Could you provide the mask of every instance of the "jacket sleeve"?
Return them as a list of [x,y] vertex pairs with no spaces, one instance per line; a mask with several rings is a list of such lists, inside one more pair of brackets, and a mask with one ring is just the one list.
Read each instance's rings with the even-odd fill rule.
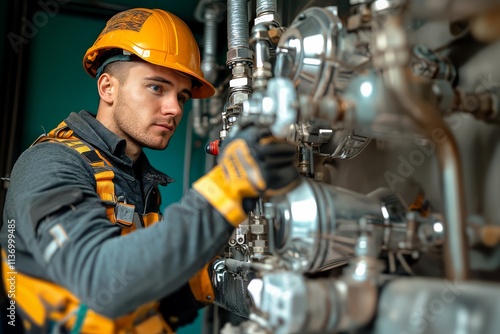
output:
[[[164,220],[150,227],[122,236],[120,227],[112,225],[106,217],[105,208],[96,193],[94,176],[91,168],[76,151],[56,143],[42,143],[32,147],[21,156],[14,167],[4,210],[4,221],[16,220],[16,233],[22,241],[23,251],[31,255],[39,267],[44,269],[45,278],[68,289],[89,307],[107,317],[114,318],[126,314],[147,302],[164,298],[183,287],[195,273],[216,255],[229,238],[233,227],[194,190],[190,190],[181,201],[166,208],[163,214]],[[59,247],[55,251],[48,249],[55,244]]]

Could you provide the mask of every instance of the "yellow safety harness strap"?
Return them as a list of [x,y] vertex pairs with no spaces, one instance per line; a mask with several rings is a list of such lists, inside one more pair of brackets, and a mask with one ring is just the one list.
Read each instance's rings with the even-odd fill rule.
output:
[[[56,141],[65,145],[75,150],[85,158],[93,169],[96,182],[96,192],[104,202],[116,203],[114,184],[113,181],[114,173],[111,167],[112,165],[107,159],[103,157],[99,151],[92,148],[74,135],[74,131],[69,128],[65,122],[61,122],[58,127],[49,132],[46,136],[39,137],[32,145],[40,142],[51,141]],[[116,223],[115,211],[114,205],[106,206],[106,214],[108,218],[112,223]]]
[[[138,334],[161,333],[174,333],[157,310],[160,303],[156,301],[143,305],[129,315],[113,320],[104,317],[89,309],[67,290],[55,284],[20,273],[16,273],[16,292],[15,301],[26,314],[27,318],[23,326],[28,330],[33,326],[43,328],[48,321],[55,323],[77,332],[88,333],[129,333]],[[63,122],[46,135],[40,136],[32,145],[42,142],[53,141],[61,143],[79,152],[87,161],[93,169],[96,182],[96,192],[103,202],[110,204],[106,206],[106,217],[114,224],[117,222],[115,208],[117,202],[113,180],[114,176],[112,165],[100,152],[74,136],[74,132]],[[149,213],[143,217],[145,228],[158,220],[159,213]],[[4,275],[10,273],[6,255],[2,250],[2,263]],[[134,223],[129,227],[122,227],[122,235],[137,229]],[[8,279],[4,276],[4,285],[8,286]]]
[[[67,329],[79,329],[78,333],[93,333],[97,334],[112,333],[124,334],[129,333],[137,334],[156,333],[174,333],[157,311],[159,302],[152,302],[142,306],[132,313],[114,320],[105,317],[85,307],[82,309],[82,305],[78,299],[65,289],[52,283],[40,279],[36,279],[18,272],[8,264],[6,253],[2,249],[2,271],[6,292],[11,288],[9,278],[15,279],[15,302],[24,313],[23,325],[28,331],[33,327],[43,328],[48,321]],[[79,311],[85,311],[84,318],[78,317]],[[151,316],[151,313],[156,311],[155,315]],[[157,318],[152,320],[149,318]]]

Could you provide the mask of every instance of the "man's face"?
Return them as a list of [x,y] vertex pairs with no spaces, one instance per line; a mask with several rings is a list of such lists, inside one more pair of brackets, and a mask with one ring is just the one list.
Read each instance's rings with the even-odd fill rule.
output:
[[191,96],[192,80],[177,71],[144,62],[134,62],[129,64],[126,79],[118,83],[115,102],[113,106],[113,123],[111,130],[121,137],[127,140],[127,147],[131,149],[139,149],[143,147],[160,150],[166,148],[174,132],[182,117],[184,105]]

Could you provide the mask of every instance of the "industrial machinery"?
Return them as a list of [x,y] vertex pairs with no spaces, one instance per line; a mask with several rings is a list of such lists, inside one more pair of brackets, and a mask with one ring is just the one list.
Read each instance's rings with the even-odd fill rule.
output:
[[[303,177],[298,187],[283,195],[260,199],[246,222],[236,229],[226,248],[224,264],[216,277],[240,280],[248,297],[240,302],[248,309],[248,320],[221,325],[221,333],[499,333],[500,327],[500,228],[500,206],[495,204],[500,195],[500,71],[497,65],[500,48],[500,2],[485,0],[347,0],[343,1],[201,0],[196,10],[197,18],[206,24],[202,58],[205,76],[218,88],[214,98],[194,105],[194,130],[212,141],[225,140],[248,122],[268,127],[276,137],[296,144],[298,168]],[[218,45],[222,23],[226,23],[227,45]],[[224,65],[216,62],[221,49],[226,56]]]

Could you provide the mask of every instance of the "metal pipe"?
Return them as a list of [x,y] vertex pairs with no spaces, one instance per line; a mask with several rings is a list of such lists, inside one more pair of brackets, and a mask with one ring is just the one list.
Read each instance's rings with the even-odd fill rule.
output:
[[[363,259],[359,258],[352,268],[353,272],[336,279],[309,279],[299,273],[282,271],[263,272],[262,278],[253,279],[248,285],[248,291],[257,311],[250,313],[250,319],[273,333],[279,334],[296,333],[326,333],[349,332],[363,327],[372,320],[376,312],[378,297],[378,286],[376,280],[378,275],[377,262],[369,261],[374,259],[368,257]],[[356,277],[356,272],[361,273],[364,277]]]
[[275,0],[258,0],[256,6],[256,13],[257,17],[258,17],[266,13],[277,13],[277,1]]
[[191,112],[190,113],[190,117],[192,117],[193,126],[193,130],[198,136],[203,137],[205,136],[208,129],[207,128],[207,124],[202,120],[204,119],[202,110],[204,109],[204,104],[202,100],[197,99],[193,99],[192,104]]
[[438,135],[440,139],[436,140],[436,152],[441,175],[444,215],[446,220],[445,255],[445,266],[447,278],[451,280],[462,280],[468,278],[468,263],[467,246],[465,230],[466,222],[464,191],[462,176],[462,167],[456,142],[451,132],[444,121],[438,115],[438,110],[431,105],[417,98],[411,94],[408,84],[409,73],[401,68],[389,69],[384,74],[385,82],[390,84],[395,91],[403,105],[417,124],[425,131],[427,136],[432,139]]
[[228,21],[227,25],[228,37],[228,48],[229,50],[240,47],[249,48],[249,36],[248,13],[247,0],[228,0]]
[[228,48],[226,64],[232,73],[232,78],[229,83],[229,88],[230,94],[222,115],[223,128],[220,133],[221,140],[227,136],[232,125],[238,118],[242,108],[242,103],[247,100],[252,91],[252,73],[253,55],[249,45],[249,18],[248,13],[247,0],[228,0],[227,8],[228,16],[228,22],[227,26],[228,36]]
[[204,47],[203,58],[201,66],[203,72],[206,80],[210,81],[211,83],[215,82],[217,74],[216,60],[217,38],[217,10],[213,8],[207,7],[204,13]]
[[271,44],[268,33],[269,27],[263,23],[259,23],[252,28],[252,37],[254,53],[254,62],[252,87],[254,92],[258,91],[262,92],[266,90],[268,81],[272,76],[272,67],[270,59],[271,48]]
[[189,189],[190,185],[190,176],[191,166],[192,150],[193,128],[193,120],[194,114],[190,112],[189,119],[187,125],[185,139],[184,165],[183,168],[183,197]]
[[278,18],[276,0],[258,0],[256,6],[256,16],[252,30],[250,41],[252,45],[254,53],[253,84],[253,92],[262,92],[266,89],[268,80],[273,76],[272,69],[271,58],[274,58],[275,54],[275,46],[271,40],[270,31],[281,25],[281,19]]
[[444,259],[446,275],[449,280],[466,280],[469,275],[469,264],[467,250],[465,201],[464,196],[464,186],[462,176],[462,167],[456,142],[447,125],[441,117],[437,108],[413,94],[410,85],[413,77],[407,64],[410,57],[406,34],[400,17],[390,17],[375,39],[375,48],[377,53],[374,58],[375,64],[382,68],[384,81],[387,88],[393,92],[393,97],[397,99],[409,114],[413,120],[424,132],[427,137],[435,142],[437,158],[441,176],[443,203],[446,228]]
[[[221,0],[201,0],[198,4],[194,14],[195,18],[199,21],[204,23],[204,45],[201,66],[205,79],[215,85],[219,68],[216,61],[217,45],[217,25],[222,19],[222,15],[226,10],[226,3]],[[193,100],[192,106],[193,122],[193,131],[198,135],[202,137],[206,136],[211,124],[210,118],[211,116],[209,108],[213,100],[220,99],[220,94],[216,93],[210,100]]]

